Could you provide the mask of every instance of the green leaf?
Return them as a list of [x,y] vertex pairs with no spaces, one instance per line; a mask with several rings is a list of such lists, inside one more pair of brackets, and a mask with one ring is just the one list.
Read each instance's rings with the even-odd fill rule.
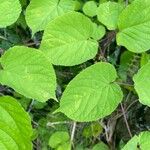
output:
[[61,112],[68,116],[70,118],[74,120],[82,122],[85,121],[92,121],[97,120],[106,116],[112,113],[116,108],[121,101],[123,96],[121,89],[114,81],[116,80],[117,76],[115,68],[110,64],[108,63],[101,62],[96,64],[89,67],[76,76],[69,84],[64,92],[60,102],[60,107],[57,111],[57,112]]
[[99,122],[93,122],[87,126],[83,129],[83,131],[82,135],[87,138],[92,137],[92,136],[96,137],[100,135],[101,132],[102,134],[103,129]]
[[75,9],[75,1],[71,0],[38,0],[32,0],[27,8],[26,13],[26,19],[27,23],[32,30],[32,34],[36,33],[38,31],[44,30],[48,23],[57,17],[67,12],[72,11]]
[[89,1],[85,3],[83,7],[83,10],[84,14],[88,15],[88,16],[92,17],[96,16],[97,5],[95,1]]
[[21,106],[14,98],[7,96],[2,96],[4,97],[0,97],[0,137],[0,149],[3,150],[32,150],[32,146],[31,137],[33,132],[32,131],[31,121],[29,116],[24,110]]
[[123,10],[119,18],[118,24],[120,32],[117,35],[117,41],[118,45],[120,45],[124,46],[129,50],[133,52],[138,53],[146,51],[149,49],[150,49],[150,14],[150,1],[148,0],[134,0],[130,5]]
[[71,150],[71,143],[69,142],[65,142],[65,143],[58,146],[57,150]]
[[147,63],[147,64],[143,66],[133,78],[135,84],[134,85],[137,92],[139,96],[139,100],[142,104],[150,106],[150,94],[149,90],[150,84],[150,62]]
[[16,19],[18,19],[21,12],[21,5],[19,1],[20,0],[0,0],[0,9],[1,7],[0,12],[0,28],[4,28],[12,24],[18,20]]
[[110,30],[113,30],[117,29],[117,24],[119,15],[122,11],[124,7],[124,6],[120,4],[115,2],[109,2],[111,1],[104,3],[99,5],[99,6],[97,10],[98,20],[103,24]]
[[57,150],[71,150],[71,146],[70,142],[67,142],[63,144],[59,146],[58,146]]
[[52,134],[49,140],[49,146],[53,148],[56,148],[60,145],[65,143],[69,141],[70,138],[68,133],[64,131],[56,131],[56,132]]
[[19,93],[29,98],[36,99],[39,101],[44,102],[50,98],[54,98],[55,100],[56,79],[54,71],[52,66],[48,60],[42,52],[38,50],[21,46],[17,46],[12,48],[11,48],[2,56],[1,60],[2,70],[0,70],[0,82],[5,85],[7,85],[11,87]]
[[91,149],[94,150],[109,150],[108,146],[102,142],[101,142],[97,144]]
[[147,64],[150,59],[150,54],[146,53],[142,53],[140,64],[141,67],[146,64]]
[[131,61],[132,63],[132,61],[134,57],[135,53],[133,53],[129,51],[126,51],[122,53],[120,59],[120,64],[118,70],[118,74],[120,78],[124,81],[128,80],[127,79],[128,74],[129,70],[130,66],[129,68]]
[[83,5],[83,1],[81,0],[75,0],[75,10],[80,10],[81,9]]
[[95,29],[94,28],[93,24],[90,19],[86,17],[82,14],[77,12],[71,12],[59,17],[50,23],[45,30],[45,31],[41,45],[40,49],[50,58],[52,63],[56,65],[72,66],[75,65],[82,63],[88,60],[93,58],[96,54],[98,49],[98,45],[97,41],[91,38]]
[[150,147],[149,143],[150,139],[150,132],[146,131],[145,132],[141,132],[138,137],[137,135],[136,137],[136,135],[124,146],[122,150],[132,150],[130,149],[135,150],[139,150],[137,149],[144,150],[148,150]]
[[98,25],[94,23],[93,25],[94,27],[94,31],[92,35],[92,36],[95,40],[99,40],[104,36],[106,32],[105,27],[101,25],[97,26]]

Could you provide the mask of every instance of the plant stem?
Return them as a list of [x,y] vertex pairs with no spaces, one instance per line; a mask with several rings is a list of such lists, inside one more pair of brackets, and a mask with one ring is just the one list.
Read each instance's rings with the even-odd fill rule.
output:
[[76,127],[76,122],[74,122],[73,125],[71,133],[71,142],[73,147],[74,147],[73,142],[75,133]]
[[31,112],[33,104],[34,104],[34,100],[31,100],[30,104],[27,111],[29,114]]
[[64,124],[70,124],[72,122],[66,121],[62,121],[60,122],[49,122],[48,121],[47,126],[53,126],[54,128],[55,125]]
[[122,112],[123,114],[124,119],[128,132],[130,137],[132,138],[132,134],[127,120],[124,108],[122,103],[120,103]]

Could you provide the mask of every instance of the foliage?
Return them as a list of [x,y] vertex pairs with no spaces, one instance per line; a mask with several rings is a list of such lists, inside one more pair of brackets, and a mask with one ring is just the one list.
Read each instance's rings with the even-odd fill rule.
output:
[[[88,121],[93,121],[106,116],[112,113],[120,102],[123,96],[122,92],[119,86],[115,83],[113,83],[117,77],[115,69],[112,65],[102,62],[93,65],[87,68],[78,75],[69,83],[64,92],[60,101],[60,108],[56,112],[60,111],[64,113],[70,118],[76,121],[81,121],[79,122]],[[91,102],[92,99],[92,104]]]
[[38,150],[47,150],[51,149],[62,150],[68,150],[72,149],[79,150],[91,149],[96,150],[126,150],[137,149],[146,150],[150,149],[149,139],[150,135],[149,131],[150,127],[150,96],[149,92],[150,84],[150,56],[149,52],[150,46],[150,0],[144,0],[85,0],[6,0],[4,1],[0,0],[1,9],[0,35],[0,52],[1,56],[0,61],[1,65],[0,76],[0,137],[0,150],[29,150],[33,149]]
[[9,149],[7,150],[16,149],[16,150],[23,149],[31,149],[32,147],[31,141],[32,129],[29,116],[23,109],[19,103],[13,98],[8,96],[2,96],[0,99],[0,115],[1,113],[0,122],[0,141],[1,139],[0,145],[0,149],[4,150]]

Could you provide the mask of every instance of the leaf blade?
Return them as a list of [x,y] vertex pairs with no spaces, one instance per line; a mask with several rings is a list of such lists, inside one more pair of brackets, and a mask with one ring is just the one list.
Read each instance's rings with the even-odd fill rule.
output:
[[75,65],[82,63],[88,60],[93,58],[96,54],[98,49],[98,44],[96,40],[91,39],[91,37],[94,31],[94,27],[92,22],[86,17],[83,14],[75,12],[71,12],[73,13],[68,13],[56,19],[50,23],[45,31],[42,41],[40,49],[50,58],[52,63],[56,65],[72,66]]
[[50,98],[54,98],[55,100],[56,79],[54,71],[52,66],[48,60],[42,52],[35,49],[25,47],[21,46],[17,46],[12,48],[11,48],[2,56],[1,60],[1,64],[3,68],[4,69],[0,71],[0,82],[5,85],[7,85],[11,87],[17,91],[19,93],[29,98],[36,99],[42,102],[46,101]]
[[70,118],[74,120],[82,122],[85,121],[93,121],[106,116],[113,112],[121,101],[122,99],[122,92],[120,88],[117,84],[113,83],[117,76],[116,73],[115,69],[110,64],[106,63],[98,63],[94,65],[89,67],[83,71],[72,80],[67,87],[61,99],[60,103],[60,107],[56,112],[62,111],[60,112],[62,112]]
[[117,41],[118,45],[120,45],[125,46],[128,50],[136,53],[140,53],[146,51],[150,48],[150,41],[149,43],[150,37],[150,30],[149,32],[150,24],[150,5],[150,1],[144,0],[145,1],[136,0],[135,1],[123,10],[119,18],[118,24],[120,32],[117,35]]
[[19,103],[14,98],[7,96],[2,96],[4,97],[0,97],[0,115],[1,113],[0,122],[0,148],[1,148],[8,150],[12,150],[13,149],[18,150],[22,149],[23,150],[27,149],[31,150],[32,148],[31,136],[32,134],[31,120],[29,116],[23,109]]
[[97,10],[97,12],[98,20],[106,26],[109,30],[113,30],[117,29],[118,26],[117,25],[119,15],[122,11],[124,7],[122,7],[124,6],[118,3],[109,1],[109,2],[104,3],[100,4]]
[[133,78],[134,84],[134,86],[139,96],[139,100],[142,104],[150,106],[150,95],[149,91],[150,83],[150,62],[147,63],[147,64],[142,67],[141,68],[136,75],[135,74]]
[[0,28],[4,28],[14,23],[18,19],[21,12],[21,5],[19,1],[20,0],[4,0],[6,1],[0,0],[0,9],[1,7],[0,12],[1,16],[0,17],[1,22],[0,23]]
[[38,0],[32,0],[27,8],[26,13],[26,19],[27,23],[32,30],[33,33],[32,34],[36,33],[38,31],[44,30],[48,23],[59,16],[67,12],[72,11],[75,9],[75,2],[71,0]]

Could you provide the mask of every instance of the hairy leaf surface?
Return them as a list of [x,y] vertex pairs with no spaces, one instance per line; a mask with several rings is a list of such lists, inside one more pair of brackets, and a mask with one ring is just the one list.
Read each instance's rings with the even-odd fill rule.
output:
[[124,7],[122,7],[124,6],[120,4],[115,2],[109,2],[111,1],[104,3],[99,5],[98,9],[97,10],[98,20],[106,26],[109,30],[113,30],[117,29],[117,24],[119,15],[122,11]]
[[102,118],[112,113],[116,108],[121,101],[123,96],[122,92],[120,87],[115,83],[114,82],[117,77],[115,68],[110,64],[101,62],[91,66],[86,69],[76,76],[69,84],[64,92],[60,102],[60,108],[56,111],[60,111],[62,112],[70,118],[77,121],[91,121],[96,120],[100,118]]
[[93,32],[95,31],[93,24],[90,19],[86,17],[82,14],[77,12],[71,12],[59,17],[50,23],[45,30],[45,31],[41,45],[40,49],[50,58],[52,63],[56,65],[72,66],[75,65],[82,63],[92,58],[96,55],[98,48],[98,44],[96,40],[92,39]]
[[19,46],[21,47],[18,46],[11,48],[2,56],[1,60],[2,70],[0,70],[0,82],[5,85],[8,85],[19,93],[29,98],[36,99],[42,102],[44,102],[50,98],[55,98],[56,80],[55,74],[53,68],[51,64],[42,52],[35,49]]

